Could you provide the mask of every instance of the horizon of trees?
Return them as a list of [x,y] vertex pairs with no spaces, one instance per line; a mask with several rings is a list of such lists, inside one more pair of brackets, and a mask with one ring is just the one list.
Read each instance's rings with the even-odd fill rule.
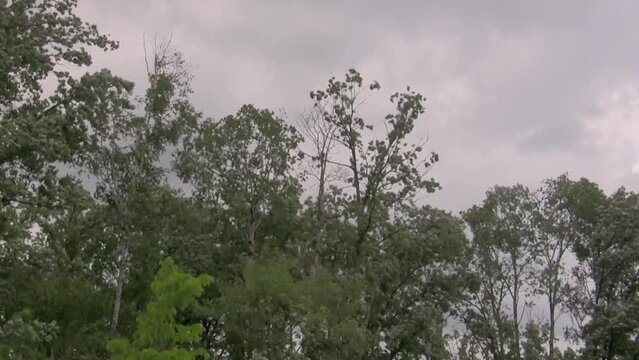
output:
[[[377,101],[381,85],[350,68],[342,78],[331,77],[324,88],[309,92],[309,109],[295,125],[268,110],[248,104],[220,119],[206,118],[190,101],[192,75],[185,57],[166,40],[157,40],[146,60],[148,84],[143,89],[105,69],[74,77],[67,69],[91,65],[90,47],[113,52],[119,44],[74,14],[77,0],[0,0],[0,301],[0,358],[13,359],[455,359],[534,360],[538,359],[639,360],[639,194],[622,188],[608,195],[594,182],[564,175],[544,180],[534,189],[519,184],[489,188],[483,202],[457,215],[419,202],[418,197],[441,189],[429,173],[440,157],[424,142],[412,143],[415,123],[424,117],[425,97],[409,87],[390,96],[389,114],[380,119],[362,118],[364,102]],[[50,93],[43,91],[43,82],[54,80],[57,85]]]

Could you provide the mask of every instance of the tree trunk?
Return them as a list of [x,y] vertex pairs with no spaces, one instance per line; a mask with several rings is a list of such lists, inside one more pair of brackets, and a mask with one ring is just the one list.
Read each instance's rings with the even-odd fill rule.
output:
[[324,211],[325,182],[326,174],[326,159],[324,154],[320,154],[321,158],[319,184],[318,189],[317,202],[316,217],[319,229],[316,236],[313,238],[310,251],[311,251],[311,257],[309,267],[309,274],[312,278],[316,275],[319,264],[319,247],[323,239],[325,230]]
[[549,312],[550,316],[549,327],[548,359],[553,360],[554,358],[554,351],[555,329],[555,304],[554,299],[549,299]]
[[521,359],[520,344],[520,337],[518,309],[519,297],[519,274],[517,270],[517,261],[515,257],[512,258],[513,272],[513,293],[512,297],[513,303],[513,312],[514,332],[513,347],[514,359]]
[[249,234],[249,252],[251,256],[257,255],[256,254],[257,249],[256,244],[256,238],[257,224],[252,221],[250,225]]
[[123,287],[126,276],[126,259],[128,255],[128,249],[126,244],[122,243],[120,247],[118,263],[118,272],[116,278],[116,284],[115,295],[112,313],[111,322],[111,332],[115,334],[117,330],[117,327],[119,319],[119,314],[121,306],[121,302]]
[[253,202],[251,200],[249,210],[250,220],[248,232],[248,248],[250,256],[255,256],[257,252],[256,235],[259,224],[259,218]]

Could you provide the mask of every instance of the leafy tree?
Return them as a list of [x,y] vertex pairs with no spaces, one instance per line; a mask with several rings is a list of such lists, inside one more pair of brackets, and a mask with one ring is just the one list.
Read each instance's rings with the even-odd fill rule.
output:
[[[76,118],[64,116],[62,108],[73,101],[68,95],[72,79],[68,72],[60,70],[64,65],[82,66],[91,64],[91,59],[85,47],[94,46],[105,50],[116,49],[118,44],[99,33],[96,26],[83,22],[73,13],[78,1],[70,0],[37,0],[9,1],[5,0],[0,3],[0,20],[4,25],[0,40],[3,45],[0,56],[0,136],[5,139],[0,146],[0,196],[2,208],[10,207],[51,207],[37,196],[31,189],[55,187],[57,178],[55,168],[49,166],[54,162],[68,162],[77,152],[82,139],[82,127]],[[51,97],[43,97],[42,82],[51,75],[57,77],[58,85]]]
[[[123,288],[129,277],[131,286],[140,289],[127,305],[128,313],[138,312],[135,305],[145,303],[153,269],[174,232],[166,220],[170,218],[162,209],[173,209],[176,192],[164,185],[165,175],[158,162],[168,151],[169,145],[178,143],[185,128],[196,119],[197,115],[187,101],[189,78],[183,58],[165,42],[156,43],[154,58],[148,63],[149,87],[144,97],[138,100],[132,96],[133,84],[104,70],[77,78],[62,70],[65,65],[89,65],[91,61],[85,46],[113,49],[118,45],[99,33],[95,26],[83,23],[73,12],[77,1],[13,1],[0,6],[0,16],[5,24],[15,24],[3,39],[2,78],[8,81],[0,109],[0,136],[11,140],[0,144],[0,229],[1,294],[0,305],[3,322],[11,314],[26,307],[32,308],[37,318],[58,323],[62,329],[53,344],[59,357],[100,357],[106,336],[104,311],[109,305],[110,289],[115,289],[111,322],[113,332],[118,324]],[[42,97],[42,81],[52,75],[59,81],[49,97]]]
[[384,120],[387,131],[385,138],[369,140],[366,144],[365,132],[373,131],[373,123],[365,121],[359,114],[365,92],[381,89],[377,81],[365,86],[361,76],[356,70],[350,69],[343,80],[329,79],[327,89],[314,91],[310,95],[316,108],[320,110],[321,117],[335,132],[334,141],[349,155],[346,163],[332,159],[317,159],[345,168],[350,175],[346,180],[346,184],[352,191],[336,194],[340,196],[345,208],[345,215],[352,219],[356,227],[356,232],[351,249],[351,263],[359,272],[364,270],[365,260],[372,249],[368,237],[379,217],[384,215],[389,209],[410,200],[420,189],[432,192],[438,188],[438,184],[433,180],[424,178],[426,170],[439,159],[436,153],[432,153],[430,157],[419,157],[423,144],[409,146],[406,140],[413,130],[415,123],[424,111],[424,96],[407,88],[406,92],[393,94],[389,100],[395,105],[395,112],[387,115]]
[[366,327],[384,342],[389,355],[371,355],[379,358],[420,355],[435,359],[448,357],[447,348],[443,334],[446,314],[452,311],[454,305],[460,301],[467,282],[465,269],[467,265],[467,245],[460,221],[444,211],[425,206],[421,208],[408,208],[391,223],[384,226],[382,233],[384,237],[380,244],[379,254],[370,257],[371,266],[369,283],[371,288],[367,300]]
[[636,291],[639,280],[638,271],[639,267],[637,247],[639,237],[636,214],[639,209],[639,196],[622,188],[608,197],[593,183],[585,179],[568,183],[564,193],[572,219],[571,228],[574,239],[573,250],[579,262],[573,273],[574,277],[570,309],[580,328],[581,333],[573,334],[585,340],[584,356],[588,359],[610,359],[614,358],[633,359],[638,353],[635,338],[639,330],[636,301]]
[[[204,250],[209,257],[184,256],[184,251],[176,247],[180,261],[199,270],[208,268],[218,280],[219,287],[209,293],[210,308],[202,311],[207,334],[203,341],[209,349],[222,355],[241,358],[262,353],[274,357],[292,353],[290,333],[292,325],[280,302],[284,302],[289,310],[298,305],[295,281],[288,287],[277,286],[273,289],[288,289],[287,294],[263,293],[262,289],[280,281],[292,281],[291,275],[264,254],[274,254],[275,259],[293,259],[296,254],[293,244],[295,239],[300,187],[291,169],[297,158],[296,149],[301,138],[297,131],[268,110],[260,110],[246,104],[236,113],[218,121],[208,120],[198,125],[193,137],[186,142],[175,165],[182,179],[194,188],[191,204],[199,224],[204,232],[195,233],[189,245]],[[278,300],[269,307],[271,296]],[[269,320],[269,314],[280,321]]]
[[[46,108],[47,100],[41,101],[42,83],[52,72],[59,80],[67,80],[70,74],[59,70],[59,65],[70,64],[81,66],[91,64],[91,58],[85,46],[94,46],[106,50],[116,49],[118,44],[99,32],[96,26],[84,22],[73,12],[77,5],[77,0],[27,0],[19,1],[3,0],[0,4],[0,18],[5,26],[0,39],[3,45],[0,66],[0,107],[3,111],[19,110],[20,106]],[[52,112],[58,105],[49,103],[50,107],[46,111]]]
[[[85,260],[91,251],[85,245],[87,227],[95,227],[87,213],[93,207],[93,201],[80,181],[68,171],[87,151],[90,138],[85,126],[84,117],[77,109],[84,104],[78,80],[65,71],[69,66],[79,67],[92,64],[87,47],[109,50],[117,48],[117,43],[100,33],[94,25],[85,23],[73,13],[78,2],[71,0],[5,1],[0,3],[0,22],[4,25],[0,40],[3,45],[0,54],[0,138],[8,140],[0,142],[0,267],[0,324],[11,321],[9,317],[25,308],[31,309],[35,318],[44,323],[56,322],[59,329],[56,337],[51,340],[51,352],[60,358],[86,353],[99,354],[105,343],[100,329],[103,322],[103,293],[99,287],[101,276],[94,276],[90,262]],[[57,85],[50,91],[44,92],[43,81],[49,78],[57,80]]]
[[[495,358],[503,358],[510,353],[515,360],[521,357],[521,340],[520,329],[522,318],[519,312],[528,305],[521,298],[525,297],[531,269],[536,256],[536,241],[534,227],[534,204],[530,191],[521,185],[510,187],[496,187],[488,192],[482,206],[474,206],[463,215],[473,234],[473,251],[476,257],[474,266],[481,281],[478,289],[471,298],[466,312],[467,324],[474,328],[481,329],[485,349]],[[506,316],[503,310],[510,306],[510,316]]]
[[566,303],[567,291],[569,279],[566,269],[566,258],[569,254],[570,248],[574,240],[570,224],[571,216],[567,208],[567,200],[563,195],[564,188],[569,185],[570,181],[566,175],[554,179],[545,180],[543,187],[537,193],[537,234],[536,238],[538,247],[536,261],[539,268],[534,269],[533,279],[538,294],[545,297],[548,305],[548,329],[549,333],[547,349],[549,358],[554,359],[556,331],[556,324],[562,309]]
[[213,279],[209,276],[201,275],[196,278],[179,270],[172,259],[166,258],[161,264],[155,279],[151,285],[154,296],[153,300],[140,315],[137,320],[137,328],[131,341],[121,338],[111,340],[106,347],[113,353],[113,360],[146,359],[195,359],[199,357],[209,357],[206,350],[195,346],[199,339],[203,329],[200,324],[188,325],[182,325],[177,322],[176,317],[179,312],[195,305],[199,296],[203,293],[204,289]]
[[362,358],[370,348],[376,339],[370,331],[361,320],[365,315],[366,307],[361,295],[365,288],[365,283],[361,277],[355,276],[341,276],[326,268],[319,268],[317,273],[303,281],[300,285],[301,292],[307,295],[302,298],[303,314],[302,320],[299,325],[303,335],[301,342],[301,353],[308,358],[323,359],[346,358]]
[[[167,153],[167,147],[177,143],[188,126],[195,122],[197,114],[188,102],[189,78],[185,62],[180,53],[173,50],[169,42],[157,42],[148,72],[149,86],[144,97],[137,102],[132,96],[133,84],[112,75],[107,71],[86,75],[74,87],[75,97],[79,99],[71,114],[85,119],[89,140],[90,148],[78,162],[96,184],[95,199],[105,212],[104,224],[110,231],[109,238],[103,240],[112,244],[113,251],[108,270],[113,274],[115,292],[111,321],[111,329],[114,333],[118,326],[123,289],[127,279],[131,262],[136,261],[135,252],[143,247],[144,256],[153,256],[144,271],[148,273],[149,265],[158,260],[165,232],[156,233],[157,229],[143,219],[161,220],[149,216],[149,208],[142,205],[158,206],[148,201],[166,197],[170,191],[162,184],[165,179],[165,171],[159,163],[161,157]],[[144,110],[141,116],[135,114],[138,102]],[[155,232],[152,240],[148,241],[150,235],[149,231]]]
[[291,167],[295,160],[294,150],[301,139],[294,128],[287,125],[268,110],[259,110],[250,105],[245,105],[233,116],[229,116],[217,122],[207,121],[198,127],[197,135],[182,153],[178,168],[183,179],[195,187],[195,198],[214,207],[221,207],[230,227],[234,228],[238,243],[234,244],[239,254],[256,255],[265,246],[282,246],[282,243],[264,244],[265,229],[269,218],[287,214],[290,210],[296,211],[298,207],[298,184],[291,171]]
[[[438,358],[448,356],[442,334],[444,315],[458,299],[465,284],[460,275],[466,243],[459,223],[447,214],[428,207],[416,207],[413,202],[417,193],[434,191],[439,185],[433,180],[425,177],[427,170],[439,159],[435,153],[425,157],[420,156],[424,144],[408,145],[414,124],[424,111],[423,96],[409,90],[390,97],[396,111],[382,121],[388,130],[384,138],[372,139],[373,122],[360,117],[360,107],[367,92],[380,89],[377,82],[366,85],[357,70],[349,70],[344,80],[330,79],[326,89],[311,92],[314,108],[304,127],[304,133],[309,137],[312,146],[311,161],[318,166],[321,185],[317,198],[308,203],[312,215],[322,230],[311,235],[311,253],[319,254],[315,267],[337,270],[362,281],[363,312],[354,311],[350,316],[354,321],[353,334],[362,334],[369,339],[360,345],[361,351],[348,353],[355,358],[401,358],[415,356]],[[339,154],[347,154],[347,160],[342,159]]]

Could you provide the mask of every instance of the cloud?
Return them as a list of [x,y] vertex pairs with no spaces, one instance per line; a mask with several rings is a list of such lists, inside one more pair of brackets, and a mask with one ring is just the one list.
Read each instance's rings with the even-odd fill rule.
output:
[[596,156],[592,164],[605,172],[610,181],[615,182],[633,174],[637,174],[639,167],[639,86],[635,84],[624,84],[603,91],[598,102],[599,113],[584,119],[588,142],[595,150]]
[[379,120],[390,110],[388,95],[409,85],[427,96],[427,114],[416,128],[418,135],[429,135],[429,146],[440,153],[442,161],[431,174],[441,181],[445,190],[424,200],[457,211],[480,201],[485,190],[492,185],[518,182],[536,186],[541,179],[568,171],[574,176],[588,176],[609,190],[624,183],[630,188],[639,188],[637,132],[639,69],[635,63],[639,53],[639,25],[634,19],[639,3],[582,1],[519,2],[454,0],[443,2],[407,1],[400,3],[381,1],[339,1],[304,2],[279,0],[267,2],[243,1],[110,1],[81,2],[79,13],[122,42],[117,53],[96,54],[96,67],[107,67],[139,83],[144,83],[142,37],[173,33],[174,44],[195,64],[194,102],[207,115],[218,117],[234,112],[244,102],[277,110],[285,107],[293,122],[308,102],[308,91],[323,87],[330,76],[339,76],[352,66],[358,68],[366,79],[380,81],[383,91],[369,103],[365,114]]

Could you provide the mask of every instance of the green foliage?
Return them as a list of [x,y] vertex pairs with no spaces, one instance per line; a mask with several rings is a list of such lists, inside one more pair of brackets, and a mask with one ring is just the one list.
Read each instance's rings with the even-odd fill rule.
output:
[[316,276],[305,280],[301,285],[301,292],[306,295],[304,299],[304,320],[301,327],[304,334],[308,334],[303,340],[302,345],[305,353],[308,357],[321,359],[344,358],[357,358],[362,357],[371,345],[374,338],[370,332],[362,323],[360,319],[365,315],[365,303],[361,298],[365,282],[359,277],[344,277],[334,274],[326,269],[320,269]]
[[214,304],[215,311],[223,320],[225,343],[231,357],[244,358],[252,358],[259,353],[269,359],[288,359],[294,352],[294,336],[296,320],[300,314],[300,299],[302,295],[299,291],[297,282],[294,276],[295,265],[285,259],[274,257],[247,261],[243,267],[241,279],[229,284],[224,285],[221,291],[222,295]]
[[52,343],[60,329],[55,322],[45,323],[39,321],[33,318],[33,314],[26,309],[15,315],[0,328],[0,354],[3,359],[42,359],[53,355]]
[[277,246],[282,244],[276,242],[264,243],[268,231],[264,225],[271,225],[271,229],[277,224],[267,222],[275,216],[285,215],[299,208],[298,198],[299,186],[291,171],[296,158],[295,151],[301,138],[296,130],[268,110],[259,110],[250,105],[245,105],[234,115],[226,117],[217,122],[208,121],[198,126],[197,135],[182,154],[178,167],[184,180],[193,185],[196,190],[195,197],[211,206],[223,208],[230,226],[239,237],[231,238],[238,243],[232,245],[243,254],[258,254],[264,246]]
[[[84,22],[72,12],[77,6],[77,0],[30,0],[16,1],[2,0],[0,4],[0,22],[4,25],[4,29],[0,34],[0,41],[3,45],[0,58],[0,108],[10,107],[14,104],[39,99],[42,87],[41,82],[52,72],[59,63],[68,63],[76,65],[91,65],[91,59],[85,46],[95,46],[106,50],[117,48],[117,43],[100,34],[95,26]],[[69,76],[64,72],[56,71],[55,75],[62,79]]]
[[178,312],[196,304],[198,297],[203,293],[204,289],[213,279],[203,274],[196,278],[179,270],[172,259],[168,258],[160,263],[160,268],[151,286],[153,291],[154,299],[139,316],[137,320],[137,328],[130,343],[127,339],[113,339],[108,343],[107,348],[113,355],[113,360],[144,359],[195,359],[199,356],[209,356],[206,350],[195,346],[199,339],[203,329],[200,324],[188,325],[180,325],[175,318]]

